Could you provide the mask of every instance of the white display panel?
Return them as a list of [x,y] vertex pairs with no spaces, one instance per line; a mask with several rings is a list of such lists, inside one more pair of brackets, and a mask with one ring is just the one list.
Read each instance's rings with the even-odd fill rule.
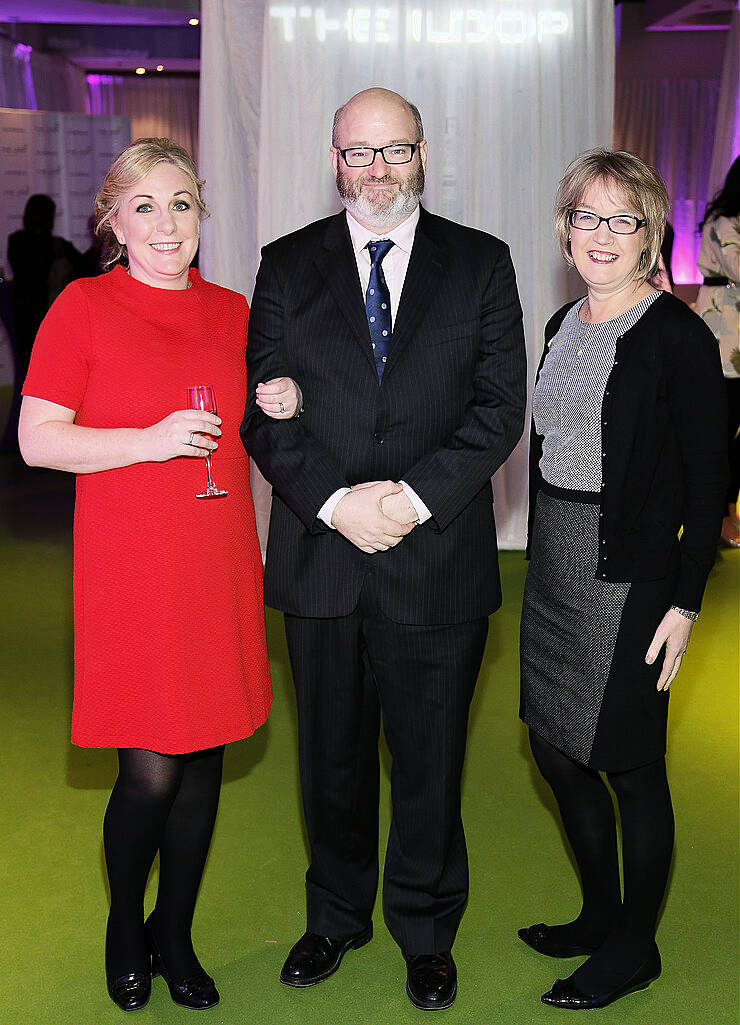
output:
[[10,273],[7,261],[7,241],[9,234],[22,227],[24,207],[29,196],[36,193],[48,193],[56,203],[55,234],[65,237],[83,252],[90,246],[87,222],[93,210],[94,198],[113,159],[130,141],[130,123],[127,117],[99,116],[0,108],[0,266]]

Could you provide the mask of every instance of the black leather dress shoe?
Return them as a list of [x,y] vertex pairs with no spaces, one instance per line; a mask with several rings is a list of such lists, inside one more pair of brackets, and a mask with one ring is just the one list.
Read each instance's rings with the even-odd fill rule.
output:
[[152,976],[161,974],[168,986],[172,1000],[178,1005],[193,1009],[206,1009],[214,1006],[219,1003],[220,998],[213,979],[203,970],[183,979],[172,978],[162,961],[153,933],[151,922],[147,920],[145,928],[148,949],[151,956]]
[[307,931],[291,949],[280,973],[280,982],[295,987],[306,987],[311,986],[331,976],[339,967],[344,956],[348,950],[360,948],[371,940],[373,932],[372,923],[366,930],[344,939],[335,939]]
[[541,996],[542,1002],[554,1007],[570,1010],[603,1008],[624,996],[646,988],[661,974],[661,960],[657,948],[653,952],[623,985],[604,996],[596,996],[581,992],[571,979],[556,980],[551,990]]
[[588,955],[594,952],[597,948],[584,945],[570,945],[559,943],[550,936],[551,928],[542,922],[529,927],[518,930],[518,936],[523,942],[536,951],[551,957],[568,958],[583,955]]
[[151,978],[149,974],[144,972],[133,972],[126,975],[115,977],[107,976],[107,986],[110,997],[116,1003],[118,1007],[125,1011],[133,1011],[144,1007],[149,1002],[151,991]]
[[455,963],[450,952],[406,956],[407,968],[407,977],[406,990],[410,1000],[417,1008],[428,1010],[448,1008],[453,1004],[457,993],[457,973]]

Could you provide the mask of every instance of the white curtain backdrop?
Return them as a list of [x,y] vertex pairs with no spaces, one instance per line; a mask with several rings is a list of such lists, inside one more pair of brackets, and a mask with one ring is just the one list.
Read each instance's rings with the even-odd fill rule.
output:
[[712,161],[712,140],[718,123],[719,82],[715,79],[629,79],[618,84],[616,92],[614,147],[636,153],[657,169],[665,181],[671,202],[670,220],[675,232],[672,269],[676,283],[692,283],[700,280],[696,266],[700,239],[697,231],[710,191],[710,168]]
[[705,199],[710,200],[722,186],[728,170],[735,158],[740,157],[740,8],[733,13],[724,58],[717,118],[717,125],[709,181],[709,189]]
[[[531,382],[541,350],[543,324],[578,284],[566,276],[552,232],[552,199],[561,172],[577,153],[595,146],[611,146],[613,131],[614,70],[613,0],[503,0],[466,10],[445,0],[368,2],[363,8],[328,0],[323,5],[270,3],[259,0],[204,0],[202,7],[200,165],[214,217],[203,228],[201,266],[208,277],[251,296],[261,244],[340,208],[327,158],[333,111],[353,93],[376,84],[399,91],[420,107],[429,144],[425,205],[432,211],[495,234],[510,243],[524,309]],[[493,482],[501,547],[523,548],[526,530],[526,437]],[[255,480],[258,521],[263,529],[269,501]]]
[[197,77],[150,75],[140,77],[103,75],[92,74],[87,77],[87,111],[91,114],[122,115],[131,118],[131,140],[144,137],[170,137],[197,157],[198,149],[198,129],[199,85]]

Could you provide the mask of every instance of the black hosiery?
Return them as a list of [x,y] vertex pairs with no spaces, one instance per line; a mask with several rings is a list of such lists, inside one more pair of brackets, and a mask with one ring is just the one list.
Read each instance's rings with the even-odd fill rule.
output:
[[[173,978],[181,978],[180,967],[185,966],[187,975],[199,969],[190,941],[190,922],[214,823],[220,785],[223,747],[185,755],[169,755],[133,748],[119,750],[119,775],[110,797],[104,821],[104,843],[111,897],[111,906],[106,937],[106,968],[114,977],[134,971],[146,971],[148,964],[143,924],[143,900],[147,880],[157,849],[168,847],[166,871],[160,870],[160,887],[166,896],[164,916],[157,915],[156,932],[165,964]],[[172,915],[175,887],[183,887],[182,907]]]
[[119,774],[110,797],[104,820],[104,845],[111,899],[106,939],[106,964],[109,974],[116,976],[147,969],[147,958],[143,925],[143,901],[147,879],[156,853],[160,845],[167,817],[178,791],[184,766],[183,759],[140,749],[119,749]]
[[188,978],[200,971],[201,967],[191,944],[191,928],[196,899],[212,836],[219,801],[224,747],[185,756],[183,776],[179,791],[168,815],[160,848],[160,877],[155,910],[152,921],[159,951],[170,976],[179,979]]
[[674,821],[664,757],[643,766],[621,773],[608,773],[607,777],[617,796],[621,821],[624,883],[624,894],[622,914],[600,949],[573,974],[574,981],[582,991],[596,995],[604,995],[623,985],[647,960],[656,956],[655,938],[656,922],[667,884],[674,841]]
[[609,934],[619,917],[621,903],[615,815],[611,796],[598,772],[574,761],[551,745],[534,731],[530,730],[531,749],[539,770],[552,789],[577,863],[582,887],[583,901],[580,913],[572,922],[550,927],[541,942],[541,948],[546,954],[549,943],[554,951],[560,946],[597,948]]

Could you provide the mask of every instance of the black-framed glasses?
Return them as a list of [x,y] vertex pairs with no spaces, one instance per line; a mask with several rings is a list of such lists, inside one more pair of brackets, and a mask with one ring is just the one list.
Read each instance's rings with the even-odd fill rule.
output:
[[640,219],[635,216],[625,214],[608,217],[601,217],[593,212],[575,209],[570,209],[568,213],[569,224],[580,230],[592,231],[597,229],[602,222],[606,222],[609,229],[613,234],[627,235],[634,234],[647,223],[645,219]]
[[380,153],[385,163],[390,165],[397,164],[404,164],[410,162],[419,145],[418,143],[414,144],[397,143],[377,148],[362,146],[338,149],[347,165],[351,167],[363,167],[372,165],[375,159],[376,154]]

